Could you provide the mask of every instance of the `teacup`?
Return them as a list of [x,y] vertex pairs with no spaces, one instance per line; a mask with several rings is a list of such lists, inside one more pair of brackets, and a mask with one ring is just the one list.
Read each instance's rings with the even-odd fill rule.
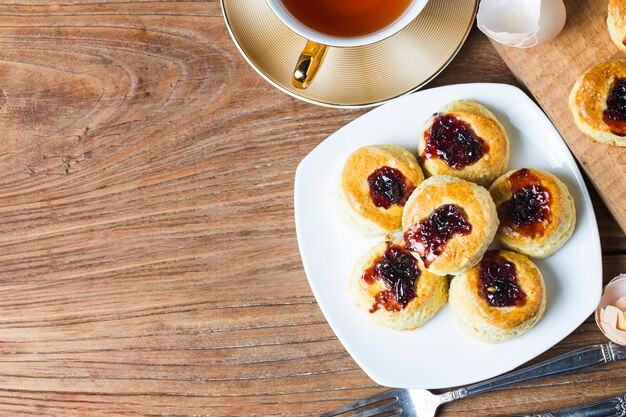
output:
[[[295,32],[308,40],[298,60],[293,76],[292,82],[295,87],[302,89],[309,87],[321,66],[329,47],[354,47],[368,45],[385,39],[395,34],[404,28],[415,19],[424,8],[429,0],[413,0],[399,17],[389,25],[372,33],[360,36],[350,36],[342,37],[325,34],[308,27],[292,16],[280,0],[266,0],[275,15],[286,25]],[[310,7],[315,7],[315,0],[313,0]]]

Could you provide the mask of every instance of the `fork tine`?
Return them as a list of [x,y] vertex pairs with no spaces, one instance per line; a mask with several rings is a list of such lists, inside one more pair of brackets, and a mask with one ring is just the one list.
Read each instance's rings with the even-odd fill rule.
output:
[[397,402],[399,392],[403,390],[399,389],[392,389],[376,395],[369,397],[361,399],[351,404],[341,407],[329,412],[323,414],[319,417],[332,417],[358,409],[368,405],[372,404],[389,399],[393,399],[394,397]]
[[[380,415],[384,413],[390,412],[398,410],[402,411],[399,406],[397,399],[396,401],[371,409],[361,412],[350,417],[374,417]],[[401,413],[396,413],[397,416]]]

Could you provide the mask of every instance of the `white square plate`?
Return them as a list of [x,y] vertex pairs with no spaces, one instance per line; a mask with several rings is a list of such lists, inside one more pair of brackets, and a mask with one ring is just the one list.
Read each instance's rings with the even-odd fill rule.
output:
[[[425,90],[397,100],[371,111],[334,133],[304,158],[297,169],[295,183],[295,212],[297,236],[305,271],[314,294],[327,320],[341,342],[359,365],[378,384],[391,387],[434,389],[468,384],[507,372],[528,361],[550,348],[578,327],[594,310],[598,304],[602,288],[601,251],[596,221],[589,195],[580,172],[571,154],[558,133],[544,113],[517,87],[499,84],[464,84]],[[356,261],[382,238],[364,238],[342,223],[336,208],[337,187],[343,165],[350,153],[362,146],[374,144],[398,144],[415,153],[418,131],[428,117],[445,104],[458,99],[475,100],[491,109],[508,132],[511,144],[510,168],[534,167],[551,171],[567,184],[574,198],[577,211],[577,227],[572,237],[557,253],[544,260],[535,260],[543,275],[547,286],[548,302],[544,318],[525,335],[510,341],[493,345],[468,337],[455,326],[448,305],[428,323],[415,331],[403,332],[382,328],[370,321],[366,313],[357,309],[347,289],[347,280]]]

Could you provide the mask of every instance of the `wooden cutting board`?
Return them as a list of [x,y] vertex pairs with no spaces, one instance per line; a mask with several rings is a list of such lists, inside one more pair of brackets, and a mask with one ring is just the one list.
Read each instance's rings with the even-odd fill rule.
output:
[[529,49],[519,49],[506,47],[493,43],[497,50],[515,75],[529,90],[560,132],[562,136],[622,228],[626,233],[626,149],[591,142],[575,125],[567,104],[570,91],[577,77],[587,69],[606,60],[626,57],[612,42],[607,30],[606,21],[608,0],[565,0],[568,16],[567,23],[562,33],[550,43]]

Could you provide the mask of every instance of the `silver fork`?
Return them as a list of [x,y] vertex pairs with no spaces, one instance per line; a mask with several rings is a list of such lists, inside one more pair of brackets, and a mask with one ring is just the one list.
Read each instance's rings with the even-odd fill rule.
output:
[[610,342],[578,349],[523,369],[438,395],[424,389],[392,389],[324,414],[320,417],[331,417],[346,413],[352,417],[373,417],[387,413],[394,413],[403,417],[434,417],[437,409],[441,405],[459,399],[487,392],[516,384],[553,376],[570,374],[590,369],[603,364],[626,359],[626,348]]

